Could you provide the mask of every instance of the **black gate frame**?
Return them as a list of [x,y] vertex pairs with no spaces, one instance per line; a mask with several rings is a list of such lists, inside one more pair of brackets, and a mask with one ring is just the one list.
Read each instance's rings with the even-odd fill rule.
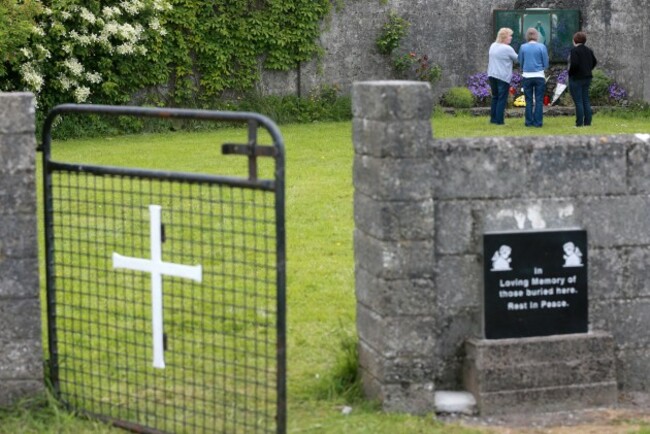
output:
[[[52,173],[58,171],[124,176],[152,179],[166,179],[173,175],[173,179],[187,181],[208,181],[230,186],[275,192],[276,256],[276,307],[277,311],[276,326],[276,433],[282,434],[286,432],[286,244],[285,217],[285,177],[284,142],[278,127],[272,120],[258,113],[246,112],[231,112],[172,108],[164,109],[139,107],[78,104],[63,104],[55,107],[48,113],[43,126],[41,152],[42,150],[45,236],[47,316],[49,355],[47,366],[50,385],[57,399],[61,401],[57,344],[56,305],[56,285],[53,271],[54,265],[53,203],[52,196],[53,190]],[[51,134],[55,118],[67,114],[87,114],[142,117],[165,119],[183,119],[222,122],[248,123],[248,142],[244,144],[222,144],[222,153],[248,156],[248,179],[244,178],[114,167],[58,162],[51,159]],[[77,411],[135,432],[158,433],[156,429],[74,408]],[[273,180],[257,179],[257,157],[272,157],[275,163]],[[257,145],[257,129],[262,126],[271,135],[273,146]]]

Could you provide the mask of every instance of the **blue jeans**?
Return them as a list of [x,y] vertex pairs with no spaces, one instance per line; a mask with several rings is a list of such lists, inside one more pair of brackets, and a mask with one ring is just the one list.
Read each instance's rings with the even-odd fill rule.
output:
[[510,85],[506,82],[489,76],[489,81],[491,89],[491,113],[490,122],[496,124],[500,125],[504,124],[504,114]]
[[592,80],[590,77],[585,79],[569,79],[569,90],[576,107],[576,126],[587,126],[591,125],[592,117],[592,109],[590,103],[589,89]]
[[525,125],[528,126],[541,127],[543,123],[543,99],[546,86],[544,78],[538,77],[533,78],[523,78],[523,88],[526,106],[525,109]]

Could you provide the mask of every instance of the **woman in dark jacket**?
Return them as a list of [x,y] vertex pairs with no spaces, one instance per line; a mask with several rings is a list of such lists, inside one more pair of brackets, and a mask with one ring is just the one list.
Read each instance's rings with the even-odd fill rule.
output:
[[592,117],[592,110],[589,95],[589,90],[592,79],[592,71],[598,63],[592,50],[584,45],[587,39],[585,32],[576,32],[573,38],[573,43],[574,47],[571,49],[569,61],[569,90],[576,107],[576,126],[578,127],[591,125]]

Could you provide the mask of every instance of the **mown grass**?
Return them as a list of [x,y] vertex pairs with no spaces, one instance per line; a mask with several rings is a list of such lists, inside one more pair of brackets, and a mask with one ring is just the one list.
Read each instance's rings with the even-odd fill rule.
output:
[[540,128],[525,127],[523,118],[519,117],[505,118],[505,125],[499,126],[489,123],[487,118],[474,116],[464,113],[453,116],[436,113],[433,124],[434,136],[439,138],[452,137],[508,136],[564,135],[591,135],[614,134],[646,133],[650,132],[650,112],[642,112],[637,115],[631,115],[626,112],[612,112],[594,114],[593,126],[576,128],[574,116],[544,116],[544,126]]
[[[365,401],[359,397],[355,366],[355,306],[353,269],[352,161],[351,122],[287,125],[282,127],[287,157],[286,210],[287,219],[288,399],[288,432],[329,433],[468,433],[477,431],[439,423],[432,415],[418,417],[382,413],[376,403]],[[54,157],[60,160],[181,170],[209,173],[243,174],[247,171],[244,157],[220,156],[219,144],[225,142],[242,142],[245,133],[238,129],[223,129],[212,132],[156,134],[61,142],[54,143]],[[437,115],[433,119],[434,137],[546,135],[650,133],[650,120],[643,116],[628,118],[596,114],[592,128],[574,129],[571,117],[546,117],[543,129],[526,129],[521,118],[509,118],[503,127],[490,125],[485,117]],[[0,412],[0,433],[34,433],[123,432],[95,422],[73,417],[46,397]],[[264,164],[262,174],[268,177],[272,168]],[[347,416],[341,412],[346,405],[353,409]]]

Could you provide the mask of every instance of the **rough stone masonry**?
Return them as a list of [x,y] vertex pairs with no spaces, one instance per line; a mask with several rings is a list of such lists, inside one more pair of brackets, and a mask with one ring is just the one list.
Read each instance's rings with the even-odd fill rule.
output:
[[35,112],[34,95],[27,93],[0,93],[0,406],[6,406],[21,398],[32,395],[43,389],[43,356],[41,338],[41,315],[39,295],[37,228],[35,173]]
[[261,87],[264,92],[275,93],[300,92],[304,95],[323,86],[336,85],[347,95],[354,81],[387,79],[395,76],[389,57],[379,53],[375,42],[392,11],[407,20],[411,24],[397,51],[397,55],[412,52],[423,55],[442,68],[442,76],[432,91],[438,96],[453,86],[466,86],[468,77],[473,74],[486,71],[490,44],[494,41],[496,29],[492,28],[494,11],[500,9],[546,8],[579,10],[582,22],[581,27],[588,35],[588,44],[596,53],[600,68],[625,87],[632,98],[650,101],[650,45],[646,42],[649,38],[650,0],[438,0],[416,1],[393,0],[379,1],[342,0],[339,7],[333,9],[331,17],[323,26],[320,43],[323,47],[323,56],[306,63],[301,63],[296,69],[288,71],[263,71]]
[[354,83],[353,94],[355,265],[360,365],[366,395],[382,400],[385,410],[423,412],[433,410],[434,390],[461,390],[467,339],[482,338],[482,233],[492,231],[583,228],[588,232],[589,263],[589,331],[611,333],[616,361],[615,378],[620,391],[650,391],[650,260],[650,135],[588,136],[502,137],[433,140],[430,114],[434,101],[428,84],[420,82],[379,81]]

